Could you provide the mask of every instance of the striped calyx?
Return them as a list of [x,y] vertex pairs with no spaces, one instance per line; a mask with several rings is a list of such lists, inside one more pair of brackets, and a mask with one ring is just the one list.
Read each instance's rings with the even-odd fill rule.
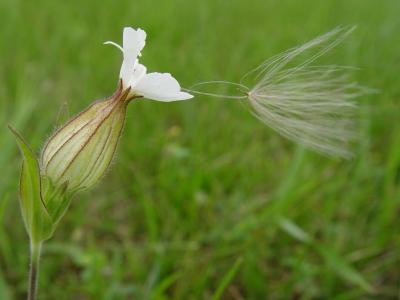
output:
[[71,191],[92,187],[103,175],[112,161],[124,123],[127,104],[134,98],[130,95],[130,88],[123,90],[121,80],[120,82],[117,91],[113,96],[105,100],[95,102],[82,112],[73,118],[62,127],[56,131],[46,144],[42,152],[41,161],[41,171],[42,175],[48,177],[55,186],[67,185],[67,189]]

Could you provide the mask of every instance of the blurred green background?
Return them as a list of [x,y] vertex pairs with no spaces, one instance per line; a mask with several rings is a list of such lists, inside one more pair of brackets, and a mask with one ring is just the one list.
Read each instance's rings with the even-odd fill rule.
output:
[[10,124],[20,131],[38,152],[46,139],[67,115],[73,116],[94,100],[111,95],[116,86],[121,60],[119,51],[101,43],[107,40],[121,42],[123,26],[141,27],[147,31],[149,37],[141,59],[150,71],[170,71],[186,87],[203,80],[239,80],[243,74],[267,58],[341,25],[358,25],[357,31],[327,58],[326,62],[359,67],[354,79],[380,92],[360,99],[360,131],[365,137],[357,146],[355,159],[347,161],[326,158],[303,149],[285,140],[253,118],[239,102],[200,97],[196,100],[169,104],[143,100],[131,103],[123,136],[113,166],[100,185],[76,198],[54,236],[45,246],[40,277],[39,299],[299,299],[400,299],[400,263],[400,121],[400,1],[396,0],[262,0],[258,1],[232,0],[104,1],[0,0],[0,171],[0,299],[25,299],[28,262],[28,242],[19,211],[17,196],[20,159],[16,145],[5,125]]

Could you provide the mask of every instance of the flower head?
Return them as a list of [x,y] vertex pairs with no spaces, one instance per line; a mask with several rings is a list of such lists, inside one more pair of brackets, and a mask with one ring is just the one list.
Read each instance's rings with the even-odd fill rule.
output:
[[120,72],[120,78],[117,91],[113,96],[105,100],[95,102],[55,132],[45,145],[41,159],[41,169],[42,175],[50,179],[52,183],[57,186],[66,185],[69,190],[77,190],[93,186],[105,173],[114,155],[123,128],[127,105],[132,99],[142,97],[155,100],[164,101],[186,100],[194,97],[188,93],[182,92],[179,83],[168,73],[146,73],[146,67],[138,62],[138,56],[145,45],[146,35],[145,31],[138,29],[137,30],[127,27],[123,33],[123,47],[109,41],[123,52],[123,60]]
[[105,42],[105,44],[110,44],[115,46],[123,52],[123,60],[120,72],[120,78],[122,81],[123,90],[130,89],[129,93],[129,97],[142,97],[153,100],[168,102],[171,101],[186,100],[194,97],[191,94],[181,91],[181,88],[177,80],[168,73],[160,73],[156,72],[148,73],[146,67],[138,62],[138,56],[141,56],[141,52],[145,45],[146,37],[146,32],[141,29],[136,30],[127,26],[123,32],[123,45],[122,47],[112,41]]
[[117,90],[114,95],[104,100],[96,101],[57,130],[50,138],[44,146],[40,160],[37,159],[34,153],[20,135],[10,127],[17,141],[24,159],[21,173],[20,186],[20,204],[27,231],[32,241],[36,243],[41,242],[51,237],[57,225],[67,210],[73,196],[77,191],[94,186],[105,173],[113,158],[123,129],[127,106],[132,99],[142,97],[162,101],[186,100],[192,98],[190,94],[182,91],[178,82],[169,73],[146,73],[146,69],[143,65],[138,63],[138,57],[145,44],[146,33],[140,29],[125,28],[123,36],[123,47],[111,42],[123,51],[123,58]]

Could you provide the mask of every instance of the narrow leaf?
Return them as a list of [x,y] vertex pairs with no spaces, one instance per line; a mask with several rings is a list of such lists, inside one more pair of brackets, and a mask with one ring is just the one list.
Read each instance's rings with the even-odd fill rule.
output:
[[358,286],[364,290],[369,293],[373,293],[374,289],[372,285],[366,280],[362,274],[358,271],[349,263],[345,259],[340,257],[335,251],[331,249],[327,246],[321,244],[316,241],[306,232],[291,220],[281,217],[278,222],[279,226],[286,232],[295,239],[303,243],[311,246],[322,258],[327,266],[339,277],[349,283]]
[[47,239],[51,236],[53,225],[49,215],[42,200],[41,193],[41,184],[39,164],[34,153],[23,139],[14,129],[9,126],[9,128],[15,137],[23,159],[20,181],[20,203],[22,215],[25,223],[26,229],[30,237],[34,241],[39,241]]
[[216,300],[221,299],[221,297],[224,291],[232,280],[238,271],[241,265],[243,260],[240,256],[235,262],[228,272],[225,275],[222,279],[216,291],[211,299]]
[[309,234],[289,219],[285,218],[280,218],[278,222],[281,228],[287,233],[295,239],[301,242],[305,243],[309,243],[313,240],[312,239]]
[[358,286],[364,290],[369,293],[373,293],[374,289],[372,285],[365,279],[363,275],[350,264],[347,262],[336,253],[327,247],[323,246],[318,246],[317,250],[324,259],[326,264],[340,277],[347,282],[352,284]]

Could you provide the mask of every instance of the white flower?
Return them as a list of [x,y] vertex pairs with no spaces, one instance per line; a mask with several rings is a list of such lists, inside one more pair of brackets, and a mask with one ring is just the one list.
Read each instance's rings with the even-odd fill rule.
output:
[[146,73],[146,67],[138,62],[138,57],[145,45],[146,36],[146,32],[140,28],[136,30],[129,27],[125,27],[123,33],[123,46],[122,46],[110,41],[105,42],[105,44],[111,44],[120,49],[123,53],[123,60],[120,72],[120,78],[122,82],[123,91],[130,88],[129,97],[144,97],[148,99],[162,101],[166,102],[180,100],[185,100],[193,98],[191,94],[181,91],[181,88],[177,80],[168,73],[160,73],[156,72],[150,73]]

